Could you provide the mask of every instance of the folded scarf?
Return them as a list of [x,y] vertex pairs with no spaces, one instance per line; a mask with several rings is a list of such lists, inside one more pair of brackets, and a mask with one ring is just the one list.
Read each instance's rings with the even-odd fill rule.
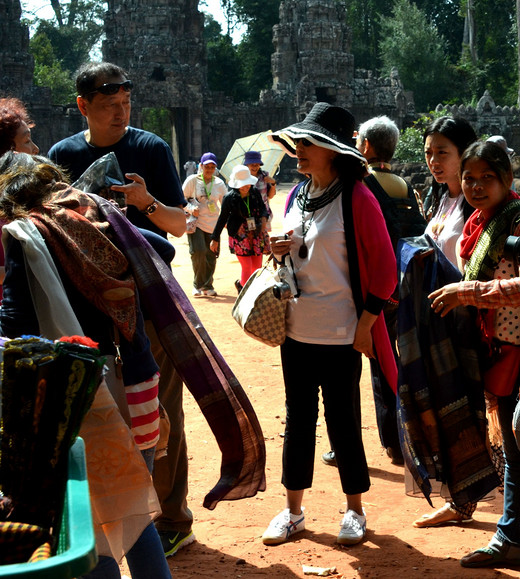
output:
[[[211,339],[188,299],[169,268],[136,228],[128,220],[115,205],[98,196],[82,194],[77,200],[84,208],[83,213],[93,220],[108,221],[112,227],[110,234],[112,240],[127,258],[139,291],[139,298],[154,326],[164,349],[201,409],[216,439],[222,454],[220,479],[204,500],[204,507],[214,509],[220,500],[234,500],[253,496],[259,491],[265,490],[265,461],[266,457],[264,437],[256,415],[242,387]],[[66,204],[69,191],[64,191],[60,203]]]
[[106,223],[102,224],[94,218],[97,216],[92,205],[86,203],[87,195],[72,188],[63,189],[47,204],[32,210],[29,217],[56,256],[61,266],[78,291],[100,310],[111,317],[124,337],[131,342],[135,331],[137,313],[136,288],[126,259],[122,252],[108,239]]

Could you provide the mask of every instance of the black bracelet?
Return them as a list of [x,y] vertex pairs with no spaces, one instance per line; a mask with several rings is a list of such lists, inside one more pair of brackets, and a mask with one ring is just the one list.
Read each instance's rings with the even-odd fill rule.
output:
[[158,203],[155,198],[154,198],[152,202],[146,207],[142,210],[140,212],[148,216],[155,212],[158,207]]

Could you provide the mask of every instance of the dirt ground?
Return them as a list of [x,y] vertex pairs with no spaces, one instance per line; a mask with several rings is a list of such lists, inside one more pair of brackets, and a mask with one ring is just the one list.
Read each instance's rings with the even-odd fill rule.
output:
[[[498,492],[491,501],[479,503],[473,522],[444,528],[418,529],[411,526],[414,520],[431,509],[424,498],[405,495],[404,467],[392,465],[380,444],[376,424],[368,364],[364,363],[361,385],[364,441],[371,477],[371,490],[363,496],[368,530],[365,542],[351,547],[341,547],[335,543],[345,505],[336,468],[322,464],[321,454],[330,450],[322,413],[318,424],[314,483],[305,495],[306,530],[284,545],[266,547],[261,543],[261,536],[270,519],[285,507],[284,490],[280,483],[284,419],[284,392],[278,348],[266,346],[246,336],[230,315],[236,295],[233,283],[239,276],[240,265],[227,249],[225,235],[215,277],[216,298],[191,299],[192,273],[187,240],[185,236],[174,241],[177,251],[172,271],[192,301],[201,320],[248,395],[262,425],[267,451],[267,489],[253,498],[221,503],[212,512],[202,507],[203,498],[218,480],[220,456],[215,440],[195,402],[187,390],[185,397],[186,429],[190,466],[188,503],[194,514],[193,528],[197,541],[168,559],[173,578],[185,579],[201,577],[240,578],[305,578],[303,566],[336,569],[329,576],[348,579],[353,578],[444,577],[448,578],[483,577],[520,577],[520,570],[471,570],[460,567],[459,558],[475,548],[486,545],[494,531],[502,509],[502,496]],[[279,231],[286,186],[281,186],[272,204],[275,217],[273,230]],[[433,501],[436,509],[444,504],[443,498],[435,497]]]

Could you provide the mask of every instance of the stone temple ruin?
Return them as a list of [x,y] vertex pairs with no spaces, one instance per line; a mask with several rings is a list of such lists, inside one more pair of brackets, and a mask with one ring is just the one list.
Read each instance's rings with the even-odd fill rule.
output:
[[[316,101],[325,101],[348,108],[360,122],[379,114],[388,114],[402,129],[415,119],[413,95],[403,87],[396,70],[389,79],[377,77],[374,71],[356,69],[351,49],[351,33],[345,22],[345,6],[333,0],[281,0],[279,12],[279,23],[273,27],[272,87],[260,94],[257,102],[234,103],[225,95],[209,90],[203,33],[203,16],[196,0],[109,0],[105,20],[106,39],[103,45],[103,58],[124,67],[135,84],[133,100],[132,125],[142,126],[144,112],[150,107],[166,110],[171,124],[171,146],[179,167],[190,156],[198,157],[203,151],[212,150],[222,162],[236,138],[270,129],[275,130],[303,118]],[[0,96],[17,96],[25,102],[36,123],[35,138],[44,154],[56,141],[84,128],[85,124],[74,103],[51,105],[49,89],[34,86],[32,80],[34,64],[28,50],[29,40],[27,28],[20,22],[21,13],[20,0],[0,0]],[[466,116],[479,132],[502,133],[511,145],[520,147],[520,127],[517,108],[496,107],[490,95],[485,94],[476,109],[450,110]]]

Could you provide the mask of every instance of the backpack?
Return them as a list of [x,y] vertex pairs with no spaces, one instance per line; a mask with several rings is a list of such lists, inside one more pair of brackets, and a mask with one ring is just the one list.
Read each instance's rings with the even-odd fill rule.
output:
[[408,198],[393,198],[389,196],[380,184],[374,175],[370,174],[364,178],[364,182],[374,195],[378,201],[382,211],[394,250],[396,251],[398,242],[400,238],[419,236],[423,234],[426,227],[426,221],[419,209],[413,188],[407,183],[408,189]]

